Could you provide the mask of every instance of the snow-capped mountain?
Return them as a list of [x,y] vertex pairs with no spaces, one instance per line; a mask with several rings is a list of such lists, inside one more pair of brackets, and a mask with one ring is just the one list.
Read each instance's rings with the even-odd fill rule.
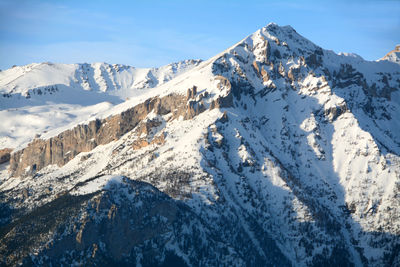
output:
[[16,66],[10,69],[0,72],[0,93],[5,97],[30,98],[36,95],[42,96],[48,94],[54,94],[62,88],[68,87],[64,90],[79,89],[89,91],[107,92],[108,94],[117,96],[121,98],[135,96],[138,90],[155,87],[168,81],[187,70],[199,64],[201,60],[187,60],[156,68],[137,68],[129,66],[117,64],[98,63],[88,64],[89,63],[78,64],[35,63],[23,66]]
[[392,62],[399,63],[400,65],[400,45],[397,45],[394,50],[391,51],[384,56],[381,60],[387,60]]
[[400,123],[398,116],[400,109],[400,65],[389,60],[367,61],[352,54],[339,54],[321,48],[300,35],[290,26],[281,27],[271,23],[214,57],[195,66],[161,85],[147,89],[122,103],[102,110],[78,123],[56,127],[27,144],[22,143],[8,155],[10,161],[2,164],[0,249],[1,260],[7,265],[78,264],[135,264],[139,266],[267,266],[271,265],[320,266],[398,266],[400,262]]
[[129,66],[103,63],[85,64],[70,64],[36,63],[20,67],[16,67],[0,72],[0,118],[2,122],[0,126],[0,149],[10,147],[15,148],[32,140],[35,136],[56,128],[69,124],[73,125],[94,116],[98,113],[109,109],[114,105],[121,103],[127,99],[144,93],[149,88],[153,88],[162,84],[198,65],[201,60],[187,60],[156,68],[136,68]]

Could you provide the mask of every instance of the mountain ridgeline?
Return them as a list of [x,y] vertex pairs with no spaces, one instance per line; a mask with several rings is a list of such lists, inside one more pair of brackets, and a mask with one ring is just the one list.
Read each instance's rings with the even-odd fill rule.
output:
[[[31,141],[5,151],[0,188],[0,261],[6,265],[55,265],[226,266],[400,266],[400,120],[400,66],[394,52],[378,61],[367,61],[353,54],[339,54],[323,49],[301,36],[290,26],[281,27],[271,23],[219,54],[205,61],[189,61],[161,82],[158,75],[149,86],[136,87],[127,72],[118,86],[110,80],[102,92],[111,92],[108,97],[119,97],[119,103],[94,117],[47,132],[39,132]],[[22,73],[17,80],[8,79],[4,71],[1,76],[7,93],[3,100],[7,107],[22,108],[23,103],[42,105],[41,96],[17,98],[36,86],[24,84],[36,79],[33,72]],[[46,80],[46,71],[40,72],[40,81],[47,86],[56,86],[64,78],[62,94],[68,94],[71,90],[86,91],[72,82],[75,71],[67,75],[64,68],[51,67],[53,80]],[[100,102],[109,95],[101,94]],[[121,101],[128,94],[130,99]]]

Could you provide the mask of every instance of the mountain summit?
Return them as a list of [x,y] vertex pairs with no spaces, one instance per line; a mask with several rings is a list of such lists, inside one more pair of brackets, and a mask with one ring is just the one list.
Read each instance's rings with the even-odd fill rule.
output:
[[396,45],[395,49],[391,51],[382,58],[381,60],[386,60],[391,61],[396,63],[400,63],[400,44],[398,45]]
[[[400,266],[400,120],[400,65],[386,60],[373,62],[357,57],[325,50],[300,35],[290,26],[281,27],[271,23],[209,60],[198,62],[165,82],[130,93],[130,99],[102,110],[78,122],[51,128],[30,141],[18,143],[2,166],[0,192],[1,200],[0,257],[6,265],[76,264],[88,265],[197,266],[273,266],[277,265],[316,266]],[[18,101],[7,95],[2,101]],[[22,99],[27,104],[33,99]],[[71,88],[65,85],[64,92]]]

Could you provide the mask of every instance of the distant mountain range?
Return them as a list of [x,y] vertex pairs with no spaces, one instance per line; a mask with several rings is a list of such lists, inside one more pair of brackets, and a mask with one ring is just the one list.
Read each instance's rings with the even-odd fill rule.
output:
[[36,265],[241,266],[400,266],[400,98],[400,66],[397,48],[378,61],[367,61],[354,54],[339,54],[323,49],[300,35],[291,27],[271,23],[221,53],[205,61],[189,60],[153,69],[143,69],[103,63],[89,64],[33,64],[0,72],[0,118],[3,122],[0,128],[0,261],[5,265]]
[[82,64],[70,64],[36,63],[20,67],[16,67],[0,72],[0,117],[5,119],[0,127],[0,148],[9,146],[16,147],[31,140],[36,134],[70,124],[74,125],[102,111],[109,109],[113,105],[121,103],[130,98],[144,93],[146,89],[156,87],[166,82],[199,64],[201,60],[188,60],[171,64],[158,68],[138,68],[122,65],[111,65],[106,63]]

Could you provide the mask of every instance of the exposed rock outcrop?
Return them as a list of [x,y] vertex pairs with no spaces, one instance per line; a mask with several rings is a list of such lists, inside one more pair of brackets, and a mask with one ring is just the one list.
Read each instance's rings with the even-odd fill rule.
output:
[[300,75],[300,68],[291,67],[288,72],[287,74],[287,78],[288,77],[290,81],[294,82],[299,80],[301,78]]
[[263,66],[261,70],[261,74],[263,81],[263,82],[267,82],[270,78],[269,74],[268,73],[264,68]]
[[257,75],[260,77],[260,69],[258,65],[257,61],[253,61],[253,64],[252,65]]
[[229,119],[226,111],[225,111],[222,116],[218,121],[222,123],[225,123],[229,121]]
[[216,99],[211,102],[210,109],[219,108],[226,108],[233,107],[233,97],[232,93],[229,93],[228,95],[224,97],[220,97]]
[[151,131],[153,129],[161,125],[162,123],[162,122],[156,119],[152,119],[152,120],[143,121],[137,126],[135,131],[137,135],[148,135]]
[[322,58],[323,52],[321,48],[317,49],[316,49],[313,54],[311,54],[305,58],[305,63],[309,66],[313,68],[316,68],[322,66]]
[[[192,99],[196,94],[196,87],[189,89],[187,98],[181,95],[173,94],[160,98],[156,97],[149,99],[144,102],[117,115],[112,116],[102,120],[98,119],[85,124],[79,125],[56,136],[45,140],[41,139],[35,139],[25,148],[11,154],[9,171],[13,177],[19,176],[32,175],[43,168],[49,165],[55,164],[59,166],[63,166],[81,152],[87,152],[99,145],[106,144],[118,139],[126,133],[132,130],[152,111],[159,115],[164,115],[172,112],[172,118],[178,118],[182,115],[184,119],[190,119],[199,114],[205,110],[204,104],[195,100],[186,101],[188,96]],[[214,107],[224,107],[229,106],[229,96],[228,100],[224,98],[218,99]],[[152,125],[146,124],[140,126],[143,133],[145,133],[154,126],[155,121]],[[140,146],[144,145],[143,141]]]
[[10,154],[12,151],[12,149],[8,148],[3,148],[5,149],[0,149],[0,164],[10,161]]
[[156,145],[161,145],[165,143],[165,135],[166,135],[163,131],[162,133],[152,138],[150,142],[147,137],[141,137],[134,141],[132,145],[132,147],[135,151],[136,150],[140,149],[149,145],[155,144]]
[[340,105],[334,106],[330,108],[324,110],[324,114],[327,119],[331,122],[335,120],[341,115],[348,111],[348,108],[345,102],[344,102]]
[[255,71],[258,76],[259,77],[263,79],[263,82],[267,82],[269,79],[270,78],[268,72],[264,69],[264,65],[263,67],[262,65],[260,70],[259,63],[256,61],[253,62],[253,67]]
[[395,49],[386,54],[381,60],[386,60],[391,61],[395,63],[400,63],[400,45],[396,45]]
[[[152,98],[122,114],[77,127],[56,137],[46,146],[46,140],[37,140],[36,150],[27,148],[13,163],[21,174],[29,175],[53,161],[46,153],[62,164],[81,151],[118,139],[105,147],[82,153],[72,162],[63,168],[48,168],[27,179],[3,179],[0,197],[0,259],[7,265],[64,265],[128,265],[159,266],[185,264],[193,266],[400,266],[400,183],[398,177],[400,163],[399,124],[396,116],[400,110],[395,93],[389,102],[391,88],[398,90],[400,71],[398,64],[387,62],[366,62],[359,58],[336,55],[332,52],[323,51],[288,27],[271,26],[251,36],[195,70],[160,89],[179,91],[183,94]],[[169,252],[181,262],[165,262]],[[154,187],[142,186],[134,181],[150,182]],[[271,55],[264,46],[266,38],[270,41]],[[133,181],[123,178],[121,174],[132,177]],[[228,108],[203,112],[206,109]]]
[[376,82],[369,86],[363,74],[355,69],[352,65],[348,64],[341,64],[338,72],[333,73],[334,78],[332,81],[332,87],[345,88],[352,85],[356,85],[361,87],[364,91],[367,96],[377,97],[381,97],[385,98],[390,101],[391,97],[391,93],[397,90],[397,88],[390,86],[387,76],[381,74],[381,80],[380,78],[381,85],[377,86]]
[[224,88],[228,90],[231,90],[231,86],[232,87],[230,82],[226,77],[219,75],[218,74],[215,78],[215,80],[219,81],[218,85],[217,85],[220,90],[223,90]]
[[187,100],[191,99],[196,97],[197,93],[197,88],[198,87],[194,86],[193,87],[188,89],[187,92]]

